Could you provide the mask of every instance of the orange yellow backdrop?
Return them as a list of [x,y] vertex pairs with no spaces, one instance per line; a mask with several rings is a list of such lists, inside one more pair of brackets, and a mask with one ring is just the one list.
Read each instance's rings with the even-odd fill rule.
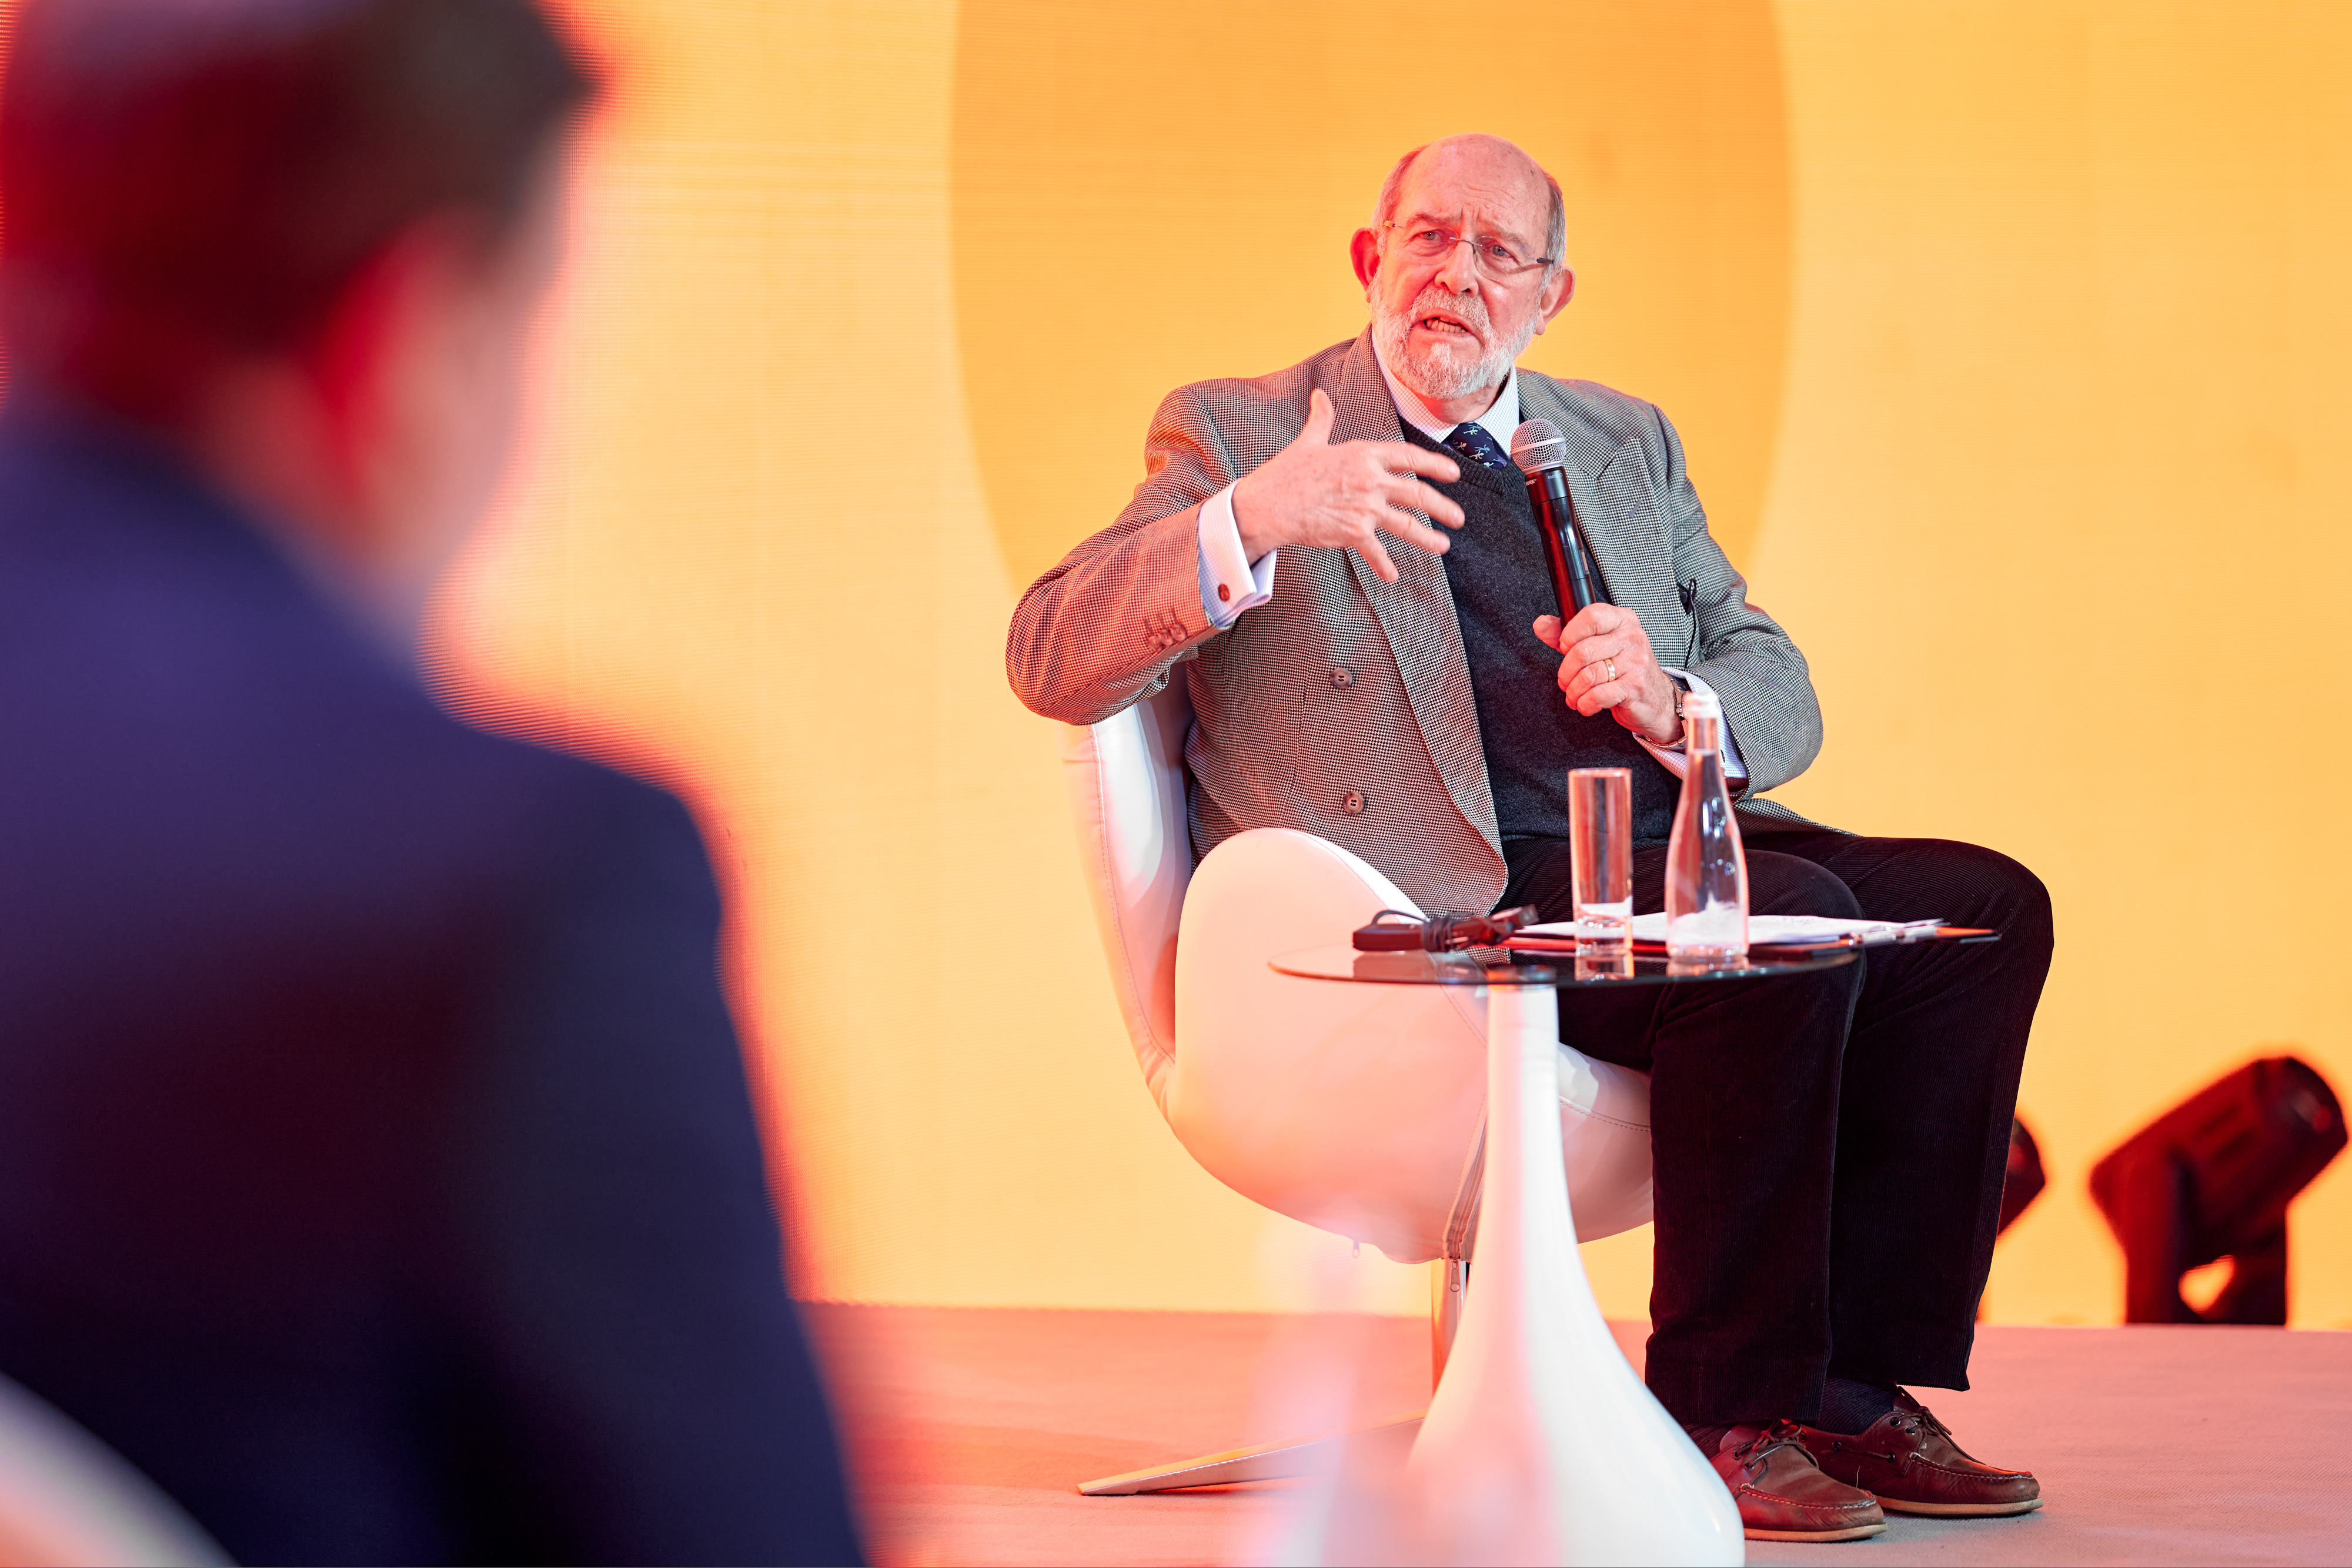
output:
[[[614,71],[615,98],[586,145],[571,274],[550,319],[543,407],[509,502],[441,598],[435,646],[449,690],[475,711],[657,766],[694,797],[734,896],[734,983],[788,1176],[801,1290],[816,1297],[949,1303],[1249,1309],[1298,1304],[1309,1257],[1344,1245],[1265,1215],[1194,1170],[1157,1120],[1132,1067],[1088,921],[1048,726],[1016,706],[1000,673],[1004,619],[1026,578],[1123,504],[1151,403],[1179,381],[1283,366],[1361,325],[1344,245],[1396,153],[1447,130],[1511,134],[1562,178],[1580,297],[1530,361],[1655,398],[1681,425],[1718,535],[1813,660],[1831,740],[1790,803],[1857,830],[1977,838],[2033,864],[2056,894],[2061,945],[2023,1088],[2053,1187],[2001,1244],[1988,1301],[1996,1322],[2113,1322],[2121,1265],[2083,1190],[2090,1163],[2155,1113],[2254,1051],[2290,1046],[2352,1089],[2352,969],[2318,938],[2352,862],[2328,815],[2347,764],[2343,618],[2352,351],[2352,8],[2280,4],[1571,0],[1498,32],[1386,0],[1165,4],[576,0],[576,20]],[[2295,1321],[2352,1327],[2352,1175],[2339,1166],[2294,1212]],[[1643,1312],[1645,1231],[1587,1249],[1612,1315]],[[1419,1311],[1423,1279],[1368,1254],[1352,1266],[1367,1305]],[[845,918],[900,936],[834,936]]]

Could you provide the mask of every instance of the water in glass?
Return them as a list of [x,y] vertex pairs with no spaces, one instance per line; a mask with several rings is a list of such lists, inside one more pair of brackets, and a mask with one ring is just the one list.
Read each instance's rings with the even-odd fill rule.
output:
[[1603,952],[1623,948],[1629,938],[1632,915],[1630,772],[1623,768],[1572,769],[1569,776],[1572,892],[1580,948]]

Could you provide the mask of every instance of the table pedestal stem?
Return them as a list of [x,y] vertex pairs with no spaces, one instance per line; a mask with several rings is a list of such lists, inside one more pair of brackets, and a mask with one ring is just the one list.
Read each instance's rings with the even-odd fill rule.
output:
[[1567,1195],[1559,1112],[1557,995],[1546,986],[1488,987],[1488,1103],[1485,1186],[1461,1328],[1409,1465],[1435,1548],[1460,1563],[1742,1563],[1745,1550],[1736,1507],[1719,1478],[1638,1378],[1612,1340],[1580,1262]]

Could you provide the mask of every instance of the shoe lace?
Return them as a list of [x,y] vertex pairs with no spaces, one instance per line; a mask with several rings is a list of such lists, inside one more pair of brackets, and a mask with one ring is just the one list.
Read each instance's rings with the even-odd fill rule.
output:
[[1812,1457],[1801,1441],[1801,1427],[1793,1421],[1783,1419],[1759,1430],[1755,1436],[1736,1448],[1732,1457],[1751,1477],[1759,1472],[1770,1455],[1783,1448],[1794,1448],[1810,1461]]
[[1898,1409],[1895,1414],[1894,1426],[1916,1437],[1923,1431],[1930,1431],[1951,1441],[1950,1430],[1925,1406],[1914,1401],[1909,1410]]
[[1974,1457],[1959,1445],[1948,1427],[1922,1405],[1914,1400],[1910,1410],[1897,1410],[1894,1425],[1916,1441],[1924,1431],[1930,1431],[1938,1436],[1958,1455],[1974,1462]]

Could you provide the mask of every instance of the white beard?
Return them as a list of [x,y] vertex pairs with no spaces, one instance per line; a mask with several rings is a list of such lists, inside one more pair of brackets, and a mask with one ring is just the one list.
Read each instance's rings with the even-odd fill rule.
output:
[[1406,308],[1374,318],[1374,337],[1383,362],[1401,383],[1432,402],[1454,400],[1500,384],[1534,335],[1537,319],[1533,314],[1511,341],[1498,343],[1478,358],[1465,361],[1455,348],[1441,341],[1415,347],[1411,340],[1412,326],[1433,307],[1464,318],[1492,342],[1492,328],[1475,295],[1465,298],[1432,288]]

